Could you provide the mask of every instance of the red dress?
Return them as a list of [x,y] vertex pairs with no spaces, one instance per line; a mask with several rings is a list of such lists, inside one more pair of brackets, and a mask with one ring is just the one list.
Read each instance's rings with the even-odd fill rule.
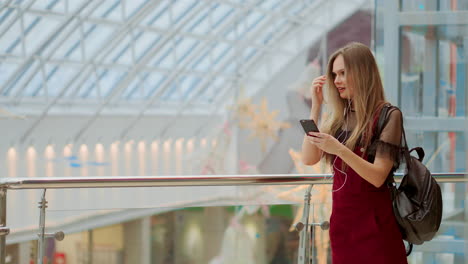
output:
[[[347,177],[337,169],[342,169],[342,160],[337,156],[333,170],[334,171],[332,212],[330,220],[330,235],[332,254],[332,264],[350,264],[354,263],[365,264],[406,264],[407,261],[405,249],[402,237],[393,214],[390,193],[385,184],[377,188],[359,176],[354,170],[347,166],[345,170]],[[354,152],[361,156],[361,147],[357,146]]]

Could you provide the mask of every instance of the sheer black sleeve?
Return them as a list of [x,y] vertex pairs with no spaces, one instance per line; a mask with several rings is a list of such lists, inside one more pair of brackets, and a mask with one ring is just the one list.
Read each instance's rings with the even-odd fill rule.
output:
[[388,119],[384,126],[380,135],[369,147],[368,154],[373,156],[376,158],[384,158],[391,159],[394,163],[394,167],[395,169],[399,167],[401,156],[402,125],[402,114],[400,110],[396,108],[392,108],[389,112],[387,118]]

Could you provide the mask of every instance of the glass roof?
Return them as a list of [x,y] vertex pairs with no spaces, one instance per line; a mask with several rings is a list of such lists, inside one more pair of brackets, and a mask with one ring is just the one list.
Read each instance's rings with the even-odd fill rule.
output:
[[[219,104],[234,88],[246,83],[255,88],[250,92],[263,87],[270,78],[258,64],[272,55],[285,62],[297,54],[295,43],[287,43],[287,36],[293,29],[307,26],[307,19],[322,0],[157,0],[9,0],[0,5],[0,98],[5,105],[20,106],[27,103],[41,103],[45,106],[38,112],[44,112],[59,106],[87,108],[93,103],[98,112],[110,104],[114,106],[138,103],[132,109],[139,114],[167,103],[173,107]],[[277,43],[286,43],[281,48]]]

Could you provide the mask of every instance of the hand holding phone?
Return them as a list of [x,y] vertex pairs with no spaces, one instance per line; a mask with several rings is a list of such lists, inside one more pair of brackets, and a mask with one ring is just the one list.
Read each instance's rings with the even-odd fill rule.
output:
[[319,132],[319,130],[314,120],[310,119],[301,119],[300,122],[305,132],[308,136],[310,132]]

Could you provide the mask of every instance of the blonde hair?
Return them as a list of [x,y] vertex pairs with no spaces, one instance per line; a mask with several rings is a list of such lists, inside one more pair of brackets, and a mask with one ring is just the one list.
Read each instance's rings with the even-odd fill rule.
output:
[[[374,57],[371,51],[366,45],[356,42],[352,42],[333,53],[329,60],[327,70],[327,87],[325,96],[330,114],[323,126],[322,131],[331,135],[336,135],[337,131],[344,126],[345,118],[345,108],[348,104],[348,100],[341,98],[337,88],[334,83],[333,66],[336,59],[339,55],[343,56],[345,67],[345,73],[347,86],[353,86],[353,105],[356,115],[357,123],[345,145],[353,151],[359,139],[362,146],[366,149],[371,142],[373,119],[375,112],[383,106],[386,102],[382,83],[377,65]],[[331,161],[331,155],[326,155],[327,161]]]

